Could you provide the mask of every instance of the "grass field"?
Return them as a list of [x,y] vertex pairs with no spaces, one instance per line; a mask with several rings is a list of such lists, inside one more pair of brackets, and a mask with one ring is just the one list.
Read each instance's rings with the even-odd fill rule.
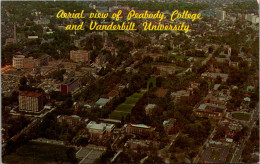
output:
[[132,109],[138,101],[143,95],[146,91],[142,91],[141,93],[135,93],[132,95],[126,98],[125,102],[117,106],[117,107],[110,115],[109,113],[109,118],[112,119],[121,120],[122,117],[126,117],[129,114],[131,114]]
[[157,77],[153,76],[148,80],[147,85],[147,89],[149,89],[150,82],[151,83],[152,83],[154,88],[155,86],[156,88],[156,78]]
[[247,121],[249,120],[251,115],[247,113],[234,112],[233,114],[232,112],[232,117],[236,119]]
[[49,144],[30,141],[27,144],[23,145],[17,149],[15,153],[12,153],[3,157],[3,163],[16,163],[33,164],[58,163],[69,163],[67,158],[66,151],[69,148],[62,145]]

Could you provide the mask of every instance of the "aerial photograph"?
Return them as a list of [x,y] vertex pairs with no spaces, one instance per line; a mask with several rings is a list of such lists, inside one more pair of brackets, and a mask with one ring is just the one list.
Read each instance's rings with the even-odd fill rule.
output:
[[47,1],[1,1],[1,122],[1,163],[8,164],[85,164],[94,163],[101,164],[132,163],[148,164],[156,163],[260,163],[259,136],[259,0],[137,0]]

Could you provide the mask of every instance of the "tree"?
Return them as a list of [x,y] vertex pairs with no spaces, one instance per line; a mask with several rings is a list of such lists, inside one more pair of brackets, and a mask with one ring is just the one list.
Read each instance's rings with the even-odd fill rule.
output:
[[27,83],[27,79],[24,75],[20,80],[20,85],[25,86]]
[[215,136],[214,134],[214,139],[220,139],[225,137],[225,135],[227,128],[226,126],[217,126]]
[[76,152],[75,148],[71,147],[67,149],[66,152],[67,157],[69,161],[73,163],[77,163],[78,162],[76,156]]

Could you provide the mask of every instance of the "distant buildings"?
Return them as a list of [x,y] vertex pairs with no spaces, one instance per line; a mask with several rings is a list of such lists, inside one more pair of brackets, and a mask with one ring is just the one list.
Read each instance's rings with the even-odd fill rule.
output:
[[43,94],[41,93],[25,91],[24,91],[19,94],[19,109],[20,111],[33,112],[40,112],[43,108]]
[[75,51],[70,51],[70,59],[74,61],[75,62],[86,62],[90,61],[90,55],[88,51],[84,50],[79,50]]
[[202,78],[205,77],[207,77],[215,79],[218,77],[220,77],[222,81],[224,81],[225,82],[228,78],[229,75],[224,73],[212,73],[206,72],[201,74]]
[[43,18],[39,19],[34,19],[33,22],[38,25],[46,25],[50,23],[50,20],[46,18]]
[[246,14],[245,17],[246,20],[254,24],[259,23],[259,17],[257,15],[251,14]]
[[70,78],[64,82],[62,83],[61,83],[60,87],[60,91],[62,92],[69,93],[75,91],[78,87],[79,89],[80,84],[79,83],[79,79],[77,77],[74,77]]
[[32,57],[25,58],[25,56],[23,55],[17,55],[13,56],[13,67],[18,69],[27,68],[35,68],[37,66],[44,66],[48,65],[50,58],[50,56],[46,54],[44,55],[43,55],[37,59],[35,59]]
[[216,17],[221,20],[224,20],[226,16],[226,11],[222,10],[218,10],[214,11],[216,12]]

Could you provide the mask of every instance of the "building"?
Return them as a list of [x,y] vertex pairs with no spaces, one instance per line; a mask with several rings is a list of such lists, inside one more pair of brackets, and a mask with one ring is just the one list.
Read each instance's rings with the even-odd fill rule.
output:
[[13,56],[13,67],[19,69],[24,68],[24,62],[25,56],[23,55],[17,55]]
[[76,51],[70,51],[70,59],[75,62],[86,62],[90,61],[90,55],[88,51],[84,50],[78,50]]
[[60,91],[63,92],[68,93],[72,92],[78,88],[79,88],[80,84],[79,83],[79,79],[77,77],[74,77],[70,78],[61,84],[60,85]]
[[216,17],[221,20],[224,20],[226,16],[226,11],[220,10],[216,10]]
[[102,98],[100,98],[96,103],[97,106],[98,104],[100,108],[101,108],[107,104],[109,101],[110,103],[110,99]]
[[144,135],[148,135],[156,129],[153,127],[142,124],[126,124],[124,125],[126,133],[130,133]]
[[175,101],[179,100],[184,97],[189,97],[190,95],[190,90],[179,90],[181,91],[172,92],[171,95],[172,97]]
[[206,104],[201,104],[198,108],[194,110],[197,115],[205,117],[212,117],[217,118],[221,117],[224,111],[225,107],[216,105],[211,103],[204,103]]
[[66,116],[68,115],[58,115],[57,118],[57,122],[60,123],[65,122],[69,124],[71,126],[75,126],[81,124],[83,122],[81,117],[80,117],[76,115]]
[[127,147],[133,150],[136,149],[138,149],[140,147],[149,149],[149,148],[153,147],[157,149],[159,148],[160,143],[159,141],[145,140],[130,139],[126,142],[125,147]]
[[105,135],[109,135],[111,134],[115,127],[115,125],[114,124],[100,123],[96,123],[95,121],[91,121],[87,126],[87,128],[89,132],[91,135],[91,137],[101,138]]
[[35,68],[36,67],[36,63],[38,63],[35,61],[37,60],[32,57],[28,57],[30,58],[24,58],[24,68]]
[[147,104],[145,108],[145,111],[146,115],[149,115],[153,113],[153,110],[156,106],[156,104]]
[[20,111],[33,112],[40,112],[43,108],[43,94],[41,93],[25,91],[24,91],[19,94],[19,109]]

